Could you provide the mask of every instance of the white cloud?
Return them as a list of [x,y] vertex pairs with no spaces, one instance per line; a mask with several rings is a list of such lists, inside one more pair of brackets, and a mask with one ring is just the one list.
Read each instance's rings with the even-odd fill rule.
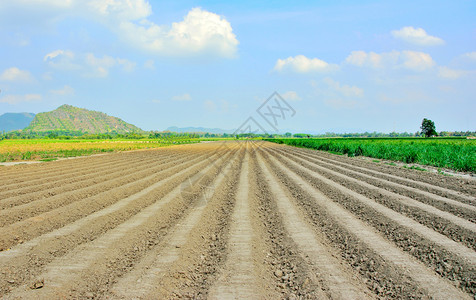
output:
[[333,99],[328,99],[324,101],[325,104],[330,107],[337,109],[352,109],[358,106],[359,104],[360,103],[354,100],[347,100],[336,98],[331,98]]
[[362,107],[365,103],[361,99],[364,95],[364,90],[360,87],[343,84],[339,82],[328,77],[325,77],[322,81],[318,81],[312,80],[311,83],[319,99],[324,99],[323,102],[325,105],[331,107],[335,109],[351,109],[357,107]]
[[216,104],[211,100],[207,100],[205,101],[204,102],[204,106],[206,110],[210,112],[214,112],[216,109]]
[[436,64],[433,60],[429,54],[421,52],[411,51],[402,51],[402,55],[403,65],[405,68],[417,71],[422,71],[428,69],[432,67]]
[[458,79],[463,76],[469,73],[465,70],[461,70],[451,69],[447,67],[439,67],[438,72],[438,76],[442,78],[449,79]]
[[369,62],[368,59],[368,54],[364,51],[352,51],[350,55],[346,58],[345,62],[357,66],[363,66]]
[[[199,7],[193,8],[184,16],[183,20],[169,24],[158,24],[148,19],[153,13],[152,4],[156,2],[144,0],[15,0],[5,4],[3,10],[17,14],[19,11],[26,17],[34,13],[36,18],[42,23],[50,25],[75,16],[102,23],[113,32],[128,45],[160,55],[175,56],[194,56],[207,54],[222,57],[236,57],[238,42],[231,26],[225,17],[205,10]],[[2,2],[0,2],[0,10],[2,7]]]
[[192,56],[206,54],[212,54],[230,58],[236,56],[237,47],[239,43],[230,24],[223,16],[198,8],[191,9],[182,21],[173,23],[169,25],[159,25],[146,18],[152,13],[149,3],[138,0],[131,3],[125,0],[117,1],[117,5],[101,5],[96,7],[102,19],[106,20],[112,30],[116,32],[118,36],[132,46],[160,55],[177,56]]
[[236,108],[236,106],[230,105],[229,101],[223,100],[217,101],[207,100],[203,103],[206,110],[211,113],[216,113],[225,114],[229,112],[231,107],[232,108]]
[[0,80],[9,81],[31,81],[34,79],[33,78],[29,71],[21,70],[16,67],[12,67],[7,69],[0,75]]
[[465,54],[461,55],[462,58],[475,62],[476,62],[476,51],[472,51],[474,52],[463,53]]
[[399,104],[404,103],[409,101],[405,99],[406,98],[392,96],[392,97],[385,94],[381,94],[379,95],[378,96],[378,100],[385,103]]
[[432,67],[436,64],[429,54],[423,52],[411,51],[406,50],[401,52],[395,51],[380,53],[360,51],[352,51],[350,55],[346,58],[345,62],[349,64],[361,67],[368,67],[377,69],[380,68],[400,68],[409,69],[415,71],[423,71]]
[[64,0],[60,1],[56,0],[16,0],[19,4],[26,5],[40,6],[52,8],[58,7],[59,8],[64,8],[73,6],[74,0]]
[[80,71],[85,77],[107,77],[111,68],[118,67],[122,67],[122,70],[126,72],[131,72],[136,68],[136,63],[122,58],[114,58],[105,54],[101,57],[98,57],[92,53],[81,54],[77,55],[71,51],[67,50],[56,50],[46,55],[44,59],[51,67],[65,71]]
[[398,61],[400,53],[397,51],[388,52],[379,54],[374,52],[356,51],[352,51],[350,55],[346,58],[345,62],[349,64],[361,67],[382,68],[389,65],[395,65]]
[[234,56],[238,42],[235,35],[233,34],[231,24],[225,19],[216,14],[198,8],[194,8],[187,15],[182,22],[172,23],[172,28],[166,35],[172,38],[173,45],[182,50],[191,49],[195,52],[206,50],[212,50],[217,53],[228,57]]
[[287,91],[281,95],[285,100],[292,101],[297,101],[301,100],[301,97],[296,93],[298,92],[292,91]]
[[45,55],[43,60],[46,61],[53,59],[61,55],[72,56],[73,56],[72,52],[71,51],[59,50],[61,49],[57,50],[56,50]]
[[75,55],[72,51],[68,50],[56,50],[45,55],[44,60],[50,66],[60,70],[78,70],[83,67],[78,63]]
[[101,16],[101,18],[111,18],[116,19],[120,21],[125,21],[130,20],[130,21],[142,19],[146,18],[152,14],[152,10],[150,5],[148,1],[140,0],[92,0],[88,1],[84,1],[84,3],[88,7],[91,12]]
[[363,97],[364,94],[364,90],[356,86],[342,85],[338,82],[330,78],[324,78],[323,80],[325,84],[334,91],[346,97]]
[[24,102],[30,102],[41,101],[42,97],[41,95],[37,94],[28,94],[24,95],[7,95],[2,98],[0,98],[0,103],[16,104]]
[[337,65],[331,64],[317,58],[308,58],[303,55],[298,55],[294,57],[289,57],[285,59],[278,59],[273,70],[278,71],[283,71],[290,70],[296,72],[302,73],[313,72],[328,72],[337,69],[338,67]]
[[410,26],[404,27],[399,30],[395,30],[390,33],[396,38],[400,39],[408,43],[409,43],[421,46],[431,46],[442,45],[446,42],[440,38],[434,36],[428,35],[424,29],[420,28],[416,28]]
[[182,95],[177,95],[173,97],[172,98],[173,101],[189,101],[193,99],[191,98],[190,94],[186,93]]
[[451,93],[456,92],[455,88],[451,86],[445,85],[441,86],[438,87],[439,90],[444,92],[447,93]]
[[52,72],[46,72],[42,75],[42,79],[48,81],[53,79]]
[[73,88],[67,85],[66,84],[63,88],[55,90],[50,90],[50,93],[57,95],[65,96],[66,95],[73,95],[75,91]]
[[123,59],[117,58],[117,63],[122,66],[123,70],[127,72],[131,72],[135,69],[136,65],[137,64],[126,59]]
[[97,57],[93,54],[92,53],[88,53],[85,58],[85,62],[90,68],[90,69],[87,74],[88,76],[97,77],[104,77],[108,76],[109,72],[109,69],[115,65],[116,64],[116,60],[110,56],[105,55],[101,58]]
[[144,62],[144,68],[152,70],[156,69],[155,68],[155,64],[154,60],[146,60],[148,61]]

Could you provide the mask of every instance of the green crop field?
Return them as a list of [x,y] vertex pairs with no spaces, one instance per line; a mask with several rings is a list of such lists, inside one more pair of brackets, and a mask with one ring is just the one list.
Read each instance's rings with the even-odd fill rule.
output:
[[414,163],[463,171],[476,173],[476,140],[464,139],[436,138],[427,139],[423,138],[325,138],[321,139],[266,139],[269,141],[282,144],[344,154],[351,156],[365,156],[382,159],[400,161],[407,163]]
[[28,160],[49,160],[61,157],[70,157],[97,154],[99,153],[145,149],[157,148],[177,144],[199,143],[199,139],[181,138],[163,138],[161,139],[110,139],[106,140],[96,139],[69,139],[65,140],[57,139],[18,139],[4,140],[0,141],[0,162]]

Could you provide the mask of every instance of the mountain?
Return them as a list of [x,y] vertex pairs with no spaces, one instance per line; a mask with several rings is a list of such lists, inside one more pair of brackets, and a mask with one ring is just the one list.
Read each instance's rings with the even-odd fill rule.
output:
[[141,129],[120,119],[101,112],[93,111],[68,105],[62,105],[55,110],[48,112],[40,113],[36,115],[31,123],[25,130],[30,130],[38,132],[56,130],[81,131],[91,133],[106,133],[111,132],[124,133],[135,132],[139,133],[143,132]]
[[30,113],[6,113],[1,115],[0,116],[0,132],[4,131],[7,132],[9,131],[22,129],[28,126],[34,118],[36,114]]
[[227,130],[218,128],[214,128],[194,127],[188,127],[180,128],[176,126],[172,126],[167,128],[166,131],[168,131],[180,133],[186,133],[184,132],[191,133],[206,133],[221,134],[225,133],[230,134],[234,132],[234,130]]

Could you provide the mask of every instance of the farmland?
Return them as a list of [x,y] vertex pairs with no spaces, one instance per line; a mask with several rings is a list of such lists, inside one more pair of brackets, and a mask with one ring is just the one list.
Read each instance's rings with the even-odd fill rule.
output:
[[0,141],[0,162],[31,160],[44,160],[67,157],[71,157],[88,155],[111,152],[155,148],[177,144],[192,143],[199,142],[195,139],[176,137],[171,138],[151,139],[114,139],[108,140],[88,139],[70,139],[66,140],[46,139],[16,139]]
[[365,156],[382,159],[400,161],[406,163],[417,163],[430,166],[447,168],[459,171],[471,172],[476,173],[476,140],[458,139],[449,139],[397,138],[336,138],[328,139],[268,139],[268,141],[295,146],[344,154],[351,156]]
[[472,299],[476,293],[476,185],[474,180],[419,172],[323,152],[262,141],[227,141],[172,146],[140,151],[122,152],[42,164],[5,167],[0,169],[0,294],[6,299],[94,299],[238,299],[374,299],[379,298]]

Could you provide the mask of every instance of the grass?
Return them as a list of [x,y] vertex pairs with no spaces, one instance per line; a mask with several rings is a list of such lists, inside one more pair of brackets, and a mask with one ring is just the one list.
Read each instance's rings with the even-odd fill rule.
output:
[[55,161],[58,159],[56,158],[47,158],[43,159],[40,159],[40,161],[47,162],[51,161]]
[[452,176],[454,175],[446,173],[440,168],[438,168],[438,173],[442,175],[448,176]]
[[364,156],[387,160],[400,161],[408,164],[415,163],[461,171],[476,173],[476,140],[435,138],[427,139],[421,138],[324,138],[322,139],[267,139],[268,141],[295,146],[343,154],[350,156]]
[[177,144],[195,143],[200,141],[197,139],[176,139],[168,138],[166,139],[148,139],[132,140],[128,139],[96,140],[72,139],[67,140],[47,139],[16,139],[0,141],[0,162],[30,160],[44,160],[56,159],[60,157],[70,157],[90,155],[95,154],[122,151],[157,148]]
[[409,166],[411,167],[404,165],[403,168],[416,170],[423,171],[427,171],[429,170],[416,166]]

